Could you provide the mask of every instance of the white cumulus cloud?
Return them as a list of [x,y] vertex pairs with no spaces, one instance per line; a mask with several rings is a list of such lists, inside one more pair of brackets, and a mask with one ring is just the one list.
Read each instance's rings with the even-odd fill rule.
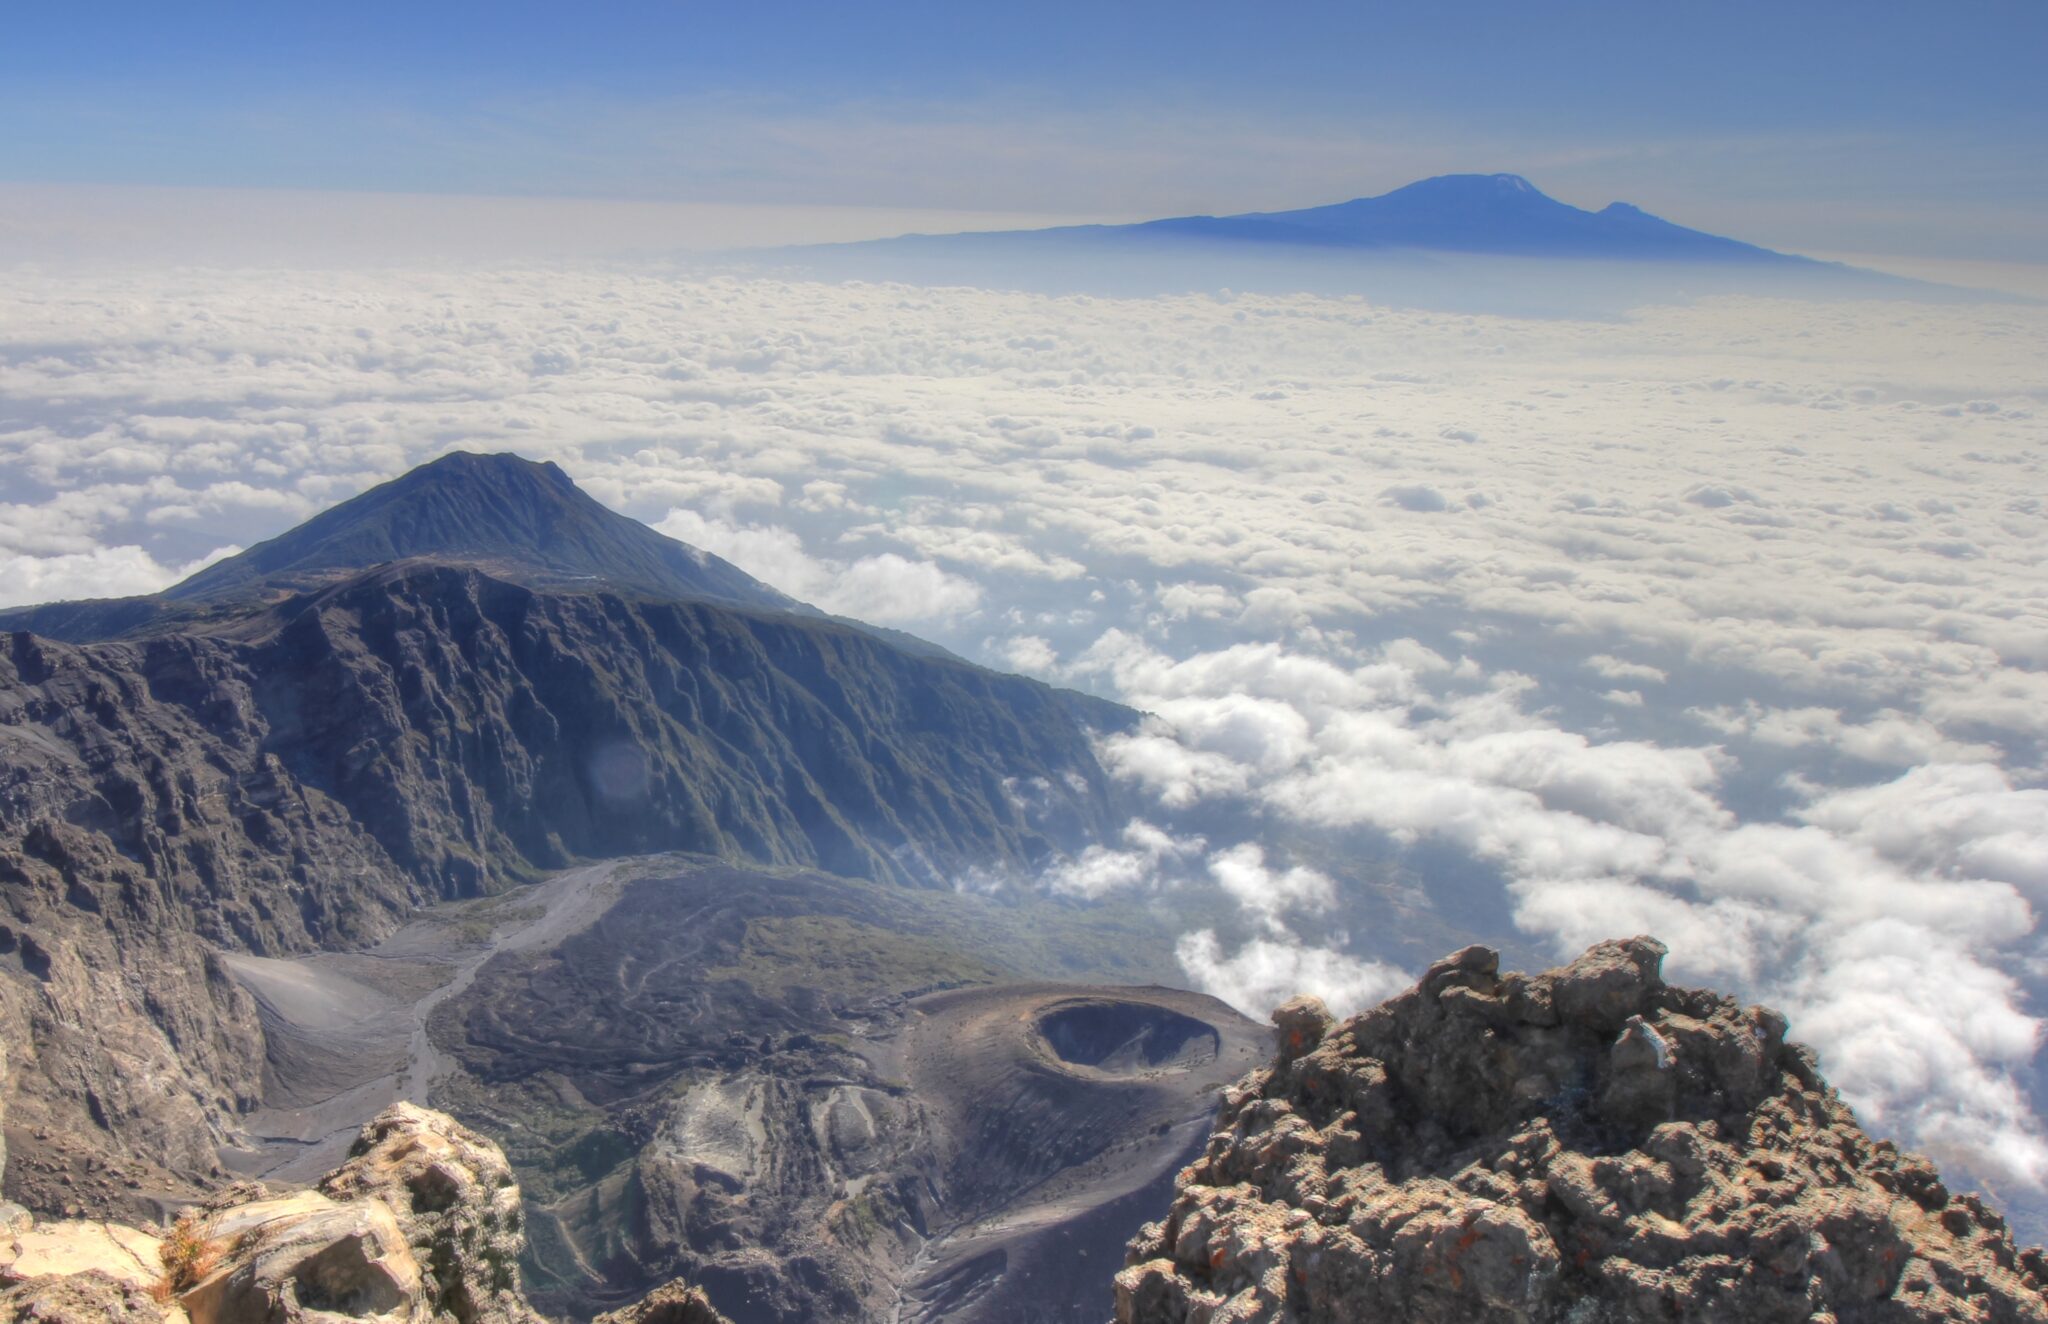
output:
[[1290,938],[1254,938],[1228,954],[1213,929],[1200,929],[1185,935],[1176,946],[1176,958],[1195,986],[1214,995],[1258,1018],[1280,1003],[1304,993],[1320,997],[1336,1016],[1347,1016],[1401,992],[1413,978],[1388,964],[1354,957],[1337,950],[1303,944]]
[[914,561],[890,551],[842,562],[810,556],[798,535],[783,526],[743,525],[725,519],[709,518],[694,510],[676,507],[653,526],[659,531],[731,561],[750,574],[797,598],[835,613],[878,623],[895,624],[952,620],[974,611],[981,601],[980,586],[926,561]]

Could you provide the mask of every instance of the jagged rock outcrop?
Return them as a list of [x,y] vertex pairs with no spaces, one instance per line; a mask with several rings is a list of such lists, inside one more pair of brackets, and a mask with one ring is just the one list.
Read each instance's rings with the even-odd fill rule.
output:
[[1205,1156],[1183,1172],[1170,1213],[1134,1239],[1116,1283],[1117,1324],[1361,1321],[1521,1322],[2048,1320],[2048,1257],[2015,1246],[2001,1217],[1975,1197],[1950,1193],[1928,1161],[1867,1137],[1775,1012],[1662,982],[1662,944],[1641,938],[1599,944],[1571,965],[1536,976],[1499,973],[1497,954],[1474,946],[1433,966],[1415,989],[1338,1026],[1310,999],[1279,1009],[1279,1058],[1229,1090]]
[[[148,1324],[338,1324],[342,1320],[373,1319],[383,1324],[543,1324],[521,1293],[516,1263],[524,1248],[518,1188],[499,1149],[440,1113],[401,1103],[380,1114],[362,1133],[349,1160],[313,1190],[274,1194],[257,1183],[239,1183],[185,1212],[160,1234],[117,1224],[75,1220],[43,1225],[26,1219],[0,1233],[0,1324],[82,1324],[103,1319]],[[618,1316],[631,1324],[724,1324],[700,1294],[674,1282]]]
[[465,1324],[521,1324],[536,1318],[520,1296],[518,1265],[524,1242],[520,1196],[511,1168],[499,1148],[446,1115],[402,1102],[385,1110],[362,1131],[348,1161],[319,1184],[321,1192],[340,1201],[378,1200],[395,1211],[406,1240],[429,1278],[437,1308]]
[[167,1246],[191,1245],[189,1255],[167,1254],[168,1292],[196,1324],[295,1324],[299,1321],[369,1316],[395,1324],[440,1324],[455,1317],[436,1310],[435,1294],[388,1204],[375,1199],[343,1204],[310,1190],[277,1197],[248,1192],[256,1197],[215,1204],[172,1231]]

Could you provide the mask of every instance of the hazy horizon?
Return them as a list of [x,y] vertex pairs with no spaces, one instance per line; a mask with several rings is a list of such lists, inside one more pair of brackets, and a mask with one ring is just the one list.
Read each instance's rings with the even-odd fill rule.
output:
[[[986,211],[904,207],[654,201],[645,199],[508,196],[176,185],[0,182],[0,265],[177,263],[207,266],[404,266],[484,263],[715,260],[737,251],[886,239],[901,236],[1121,224],[1158,219],[1170,213]],[[1785,251],[1907,278],[2032,298],[2048,297],[2048,259],[2031,261],[1846,248],[1831,244]],[[1360,193],[1305,198],[1268,198],[1249,210],[1273,210],[1350,200]],[[1697,215],[1666,215],[1674,223],[1704,229]],[[1591,210],[1626,197],[1598,201],[1560,198]],[[1727,237],[1771,246],[1753,234],[1729,233]]]
[[1744,0],[1705,11],[1643,11],[1606,1],[1541,11],[1500,0],[1440,12],[1308,3],[1272,15],[1217,3],[1041,6],[1025,12],[907,3],[858,13],[814,2],[759,12],[612,0],[574,14],[528,3],[404,6],[376,0],[343,12],[231,2],[176,12],[125,2],[87,12],[51,7],[16,14],[0,63],[0,183],[134,185],[818,207],[1126,218],[1239,212],[1372,195],[1434,173],[1515,171],[1580,207],[1622,199],[1686,224],[1781,249],[1832,248],[1973,261],[2048,261],[2048,126],[2035,59],[2048,40],[2048,12],[2022,0],[1974,6],[1968,23],[1933,23],[1913,4],[1785,8]]

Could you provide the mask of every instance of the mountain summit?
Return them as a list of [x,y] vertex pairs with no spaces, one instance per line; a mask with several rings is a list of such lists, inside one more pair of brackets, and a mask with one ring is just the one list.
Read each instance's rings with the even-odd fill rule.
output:
[[1401,248],[1510,255],[1664,261],[1816,264],[1808,260],[1681,226],[1619,201],[1594,213],[1551,198],[1518,174],[1453,174],[1425,179],[1378,196],[1298,210],[1216,217],[1184,217],[1145,223],[1135,229],[1284,244],[1376,248]]
[[656,532],[639,521],[614,513],[583,492],[557,465],[511,455],[452,452],[335,507],[278,537],[208,567],[164,592],[164,597],[183,602],[218,597],[261,583],[295,586],[397,560],[424,558],[476,565],[499,576],[533,585],[590,581],[670,599],[705,599],[786,610],[798,604],[724,560]]
[[[484,454],[457,451],[407,472],[151,596],[45,604],[0,611],[0,630],[25,630],[69,642],[85,642],[235,620],[291,594],[320,589],[389,562],[419,560],[475,568],[501,580],[537,589],[595,588],[668,601],[698,601],[814,616],[819,613],[716,556],[659,533],[639,521],[612,511],[582,491],[559,466],[506,453]],[[926,650],[932,646],[879,629],[877,635]]]

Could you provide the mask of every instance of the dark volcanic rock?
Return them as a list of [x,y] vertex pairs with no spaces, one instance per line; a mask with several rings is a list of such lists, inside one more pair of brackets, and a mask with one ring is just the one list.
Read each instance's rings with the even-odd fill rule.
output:
[[1970,1195],[1951,1195],[1927,1161],[1867,1137],[1775,1013],[1661,981],[1662,944],[1642,938],[1600,944],[1571,965],[1539,976],[1499,975],[1495,953],[1472,947],[1432,967],[1416,989],[1315,1038],[1313,1008],[1288,1005],[1279,1060],[1230,1089],[1206,1155],[1183,1173],[1169,1216],[1136,1237],[1116,1283],[1118,1324],[1208,1321],[1752,1321],[2048,1320],[2048,1258],[2015,1246],[2001,1217]]
[[223,948],[275,955],[371,942],[421,901],[486,893],[577,859],[676,849],[925,886],[969,868],[1028,870],[1121,822],[1119,802],[1090,750],[1089,728],[1127,722],[1126,710],[947,659],[908,653],[866,633],[818,618],[514,586],[470,568],[411,562],[370,572],[242,622],[233,637],[180,634],[75,647],[23,634],[0,637],[0,1032],[16,1050],[8,1192],[36,1209],[148,1212],[153,1199],[214,1176],[212,1145],[227,1115],[253,1106],[260,1091],[262,1040],[253,1006],[210,951]]

